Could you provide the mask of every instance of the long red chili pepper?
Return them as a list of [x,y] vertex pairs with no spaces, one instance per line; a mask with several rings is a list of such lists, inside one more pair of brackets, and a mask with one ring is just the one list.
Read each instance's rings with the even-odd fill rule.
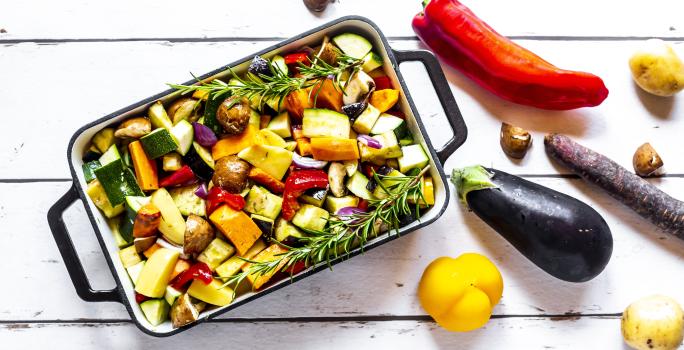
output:
[[306,190],[314,188],[326,188],[328,185],[328,176],[323,170],[319,170],[300,170],[291,172],[286,181],[283,195],[282,216],[284,220],[291,220],[294,216],[299,206],[297,198],[303,194]]
[[412,25],[419,38],[446,62],[491,92],[503,98],[516,103],[552,110],[564,110],[598,105],[608,96],[608,91],[601,79],[593,74],[559,69],[528,50],[518,45],[498,33],[475,15],[471,10],[456,0],[424,0],[424,11],[414,17]]

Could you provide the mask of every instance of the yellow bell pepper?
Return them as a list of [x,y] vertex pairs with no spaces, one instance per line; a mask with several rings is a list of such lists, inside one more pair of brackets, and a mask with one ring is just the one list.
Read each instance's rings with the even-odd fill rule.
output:
[[435,320],[442,327],[450,331],[466,332],[479,328],[488,322],[493,308],[499,301],[502,295],[503,286],[502,276],[496,266],[485,256],[474,253],[466,253],[456,258],[442,257],[436,259],[428,265],[423,274],[418,287],[418,295],[421,305]]

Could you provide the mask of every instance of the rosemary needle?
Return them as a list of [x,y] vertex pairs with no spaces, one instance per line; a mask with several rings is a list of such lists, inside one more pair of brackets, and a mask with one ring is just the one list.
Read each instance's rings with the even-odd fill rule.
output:
[[[324,262],[330,266],[333,259],[349,256],[353,247],[357,244],[361,250],[368,240],[378,235],[381,226],[386,225],[390,234],[398,234],[401,218],[412,213],[410,200],[414,203],[416,216],[420,215],[419,211],[420,201],[424,200],[420,180],[429,169],[428,165],[417,176],[410,176],[390,177],[374,174],[375,179],[387,195],[386,198],[369,200],[369,206],[373,208],[368,213],[355,213],[348,216],[333,215],[324,229],[315,231],[307,230],[308,235],[299,239],[304,245],[300,247],[291,247],[279,242],[273,241],[289,250],[284,253],[276,255],[275,259],[268,261],[257,261],[242,258],[245,262],[250,263],[246,269],[233,276],[222,278],[225,282],[223,286],[233,285],[235,290],[240,283],[250,275],[258,277],[283,269],[287,269],[297,263],[303,262],[307,267]],[[392,179],[383,183],[383,179]]]
[[[299,62],[299,76],[291,77],[276,65],[269,62],[271,72],[270,76],[262,74],[256,75],[248,73],[244,78],[239,77],[231,68],[227,69],[235,80],[230,84],[218,79],[212,80],[208,82],[202,81],[195,77],[197,84],[190,85],[176,84],[166,84],[173,88],[179,90],[183,95],[196,91],[208,93],[214,99],[226,94],[252,99],[258,98],[259,107],[269,101],[277,101],[279,106],[287,95],[295,91],[312,87],[331,77],[341,92],[346,84],[361,67],[364,61],[344,55],[339,55],[336,67],[316,58],[308,66]],[[343,84],[342,80],[343,74],[350,70],[349,78]]]

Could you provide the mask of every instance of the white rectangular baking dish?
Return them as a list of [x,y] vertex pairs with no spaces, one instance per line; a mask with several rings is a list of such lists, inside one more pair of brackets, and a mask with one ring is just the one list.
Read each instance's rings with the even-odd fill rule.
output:
[[[230,305],[201,313],[198,321],[174,330],[169,321],[155,327],[149,324],[135,301],[134,288],[118,256],[118,248],[104,217],[84,192],[86,185],[81,168],[83,163],[81,157],[93,135],[101,129],[135,115],[143,114],[150,104],[158,100],[165,102],[171,101],[180,95],[176,90],[167,90],[131,105],[84,126],[75,132],[69,143],[67,154],[74,185],[48,212],[48,221],[78,295],[86,301],[115,301],[124,304],[136,325],[144,332],[153,336],[167,336],[175,334],[287,285],[292,281],[288,279],[278,282],[258,292],[251,292],[240,296]],[[431,167],[430,171],[435,187],[435,206],[425,213],[419,220],[401,228],[399,233],[383,234],[372,240],[364,248],[364,252],[402,235],[434,222],[446,209],[449,199],[449,192],[442,164],[466,139],[467,133],[465,124],[439,64],[432,54],[426,51],[396,51],[391,49],[385,37],[376,25],[366,18],[354,16],[340,18],[201,76],[199,79],[228,77],[227,67],[231,67],[237,73],[245,72],[254,54],[269,58],[274,55],[293,51],[306,45],[313,46],[325,37],[344,32],[355,32],[369,39],[386,63],[383,67],[395,86],[401,88],[401,107],[414,137],[429,153]],[[63,211],[78,199],[82,200],[116,282],[116,289],[102,291],[92,290],[62,218]],[[400,61],[421,61],[426,67],[454,134],[443,148],[435,150],[430,141],[398,68]],[[292,283],[326,268],[326,264],[312,267],[294,276]],[[358,248],[350,254],[355,256],[361,252]],[[341,258],[332,262],[339,263]]]

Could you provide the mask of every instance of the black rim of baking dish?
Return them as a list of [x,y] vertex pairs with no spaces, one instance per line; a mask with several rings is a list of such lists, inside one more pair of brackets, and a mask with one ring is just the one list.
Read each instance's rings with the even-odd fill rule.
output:
[[[350,21],[359,21],[371,26],[381,40],[383,47],[389,58],[413,115],[444,186],[445,192],[444,203],[435,216],[428,220],[422,221],[409,229],[401,228],[398,234],[385,235],[361,249],[354,250],[349,255],[332,260],[333,265],[428,225],[441,217],[448,205],[450,194],[448,183],[442,165],[465,141],[467,137],[466,125],[439,64],[435,57],[427,51],[421,50],[403,51],[393,50],[382,32],[374,22],[362,16],[345,16],[322,25],[200,76],[199,79],[210,77],[225,71],[229,67],[234,67],[250,60],[256,55],[263,55],[308,36],[325,30],[340,23]],[[78,295],[84,300],[93,302],[110,301],[122,303],[138,328],[147,334],[158,337],[170,336],[188,329],[251,301],[264,296],[329,267],[324,263],[301,272],[293,277],[290,283],[279,283],[243,299],[230,304],[185,326],[166,332],[156,332],[145,327],[134,313],[104,240],[96,220],[89,206],[85,205],[86,212],[116,283],[116,287],[110,290],[93,290],[72,242],[62,216],[64,211],[79,199],[85,202],[87,197],[78,179],[75,168],[71,161],[74,144],[83,132],[132,110],[151,103],[177,91],[169,89],[121,109],[85,125],[77,130],[72,137],[67,148],[67,156],[73,181],[71,189],[50,208],[47,216],[49,225]],[[453,132],[453,137],[437,152],[433,146],[399,69],[399,62],[418,61],[424,64]],[[194,84],[195,79],[184,84]]]

